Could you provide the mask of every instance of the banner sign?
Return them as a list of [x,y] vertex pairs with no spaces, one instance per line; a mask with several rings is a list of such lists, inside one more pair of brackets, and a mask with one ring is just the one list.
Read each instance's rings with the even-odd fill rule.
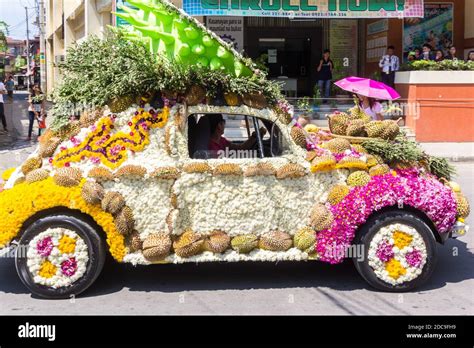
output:
[[252,16],[259,17],[320,18],[388,18],[419,17],[423,17],[423,0],[183,0],[183,8],[189,15],[198,16],[205,16],[209,15],[218,16]]
[[424,44],[429,44],[435,50],[442,50],[445,55],[453,43],[453,3],[426,3],[424,11],[426,15],[423,19],[405,19],[403,29],[403,57],[406,62],[408,53],[417,49],[421,49]]
[[234,49],[235,49],[239,52],[243,50],[243,23],[244,21],[242,17],[219,17],[208,16],[206,19],[206,27],[215,33],[219,36],[225,41],[233,45]]
[[[127,1],[123,0],[116,0],[115,5],[115,9],[114,11],[118,13],[123,13],[124,11],[119,7],[121,6],[125,6],[133,9],[137,9],[136,7],[128,3]],[[115,16],[115,25],[118,27],[125,27],[130,26],[130,24],[122,18]]]

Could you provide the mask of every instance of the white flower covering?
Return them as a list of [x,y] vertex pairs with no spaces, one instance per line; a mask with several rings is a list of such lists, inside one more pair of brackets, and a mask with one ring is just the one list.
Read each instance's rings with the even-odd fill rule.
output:
[[[186,258],[181,258],[175,254],[171,254],[163,260],[154,263],[170,263],[178,264],[188,262],[193,262],[197,263],[202,262],[209,262],[224,261],[228,262],[251,261],[268,261],[272,262],[285,261],[299,261],[308,260],[309,257],[307,253],[296,248],[292,248],[286,251],[282,251],[278,252],[259,249],[255,249],[247,254],[242,254],[230,249],[221,254],[217,254],[207,251],[197,255]],[[145,259],[143,255],[139,252],[129,254],[124,257],[124,262],[131,263],[135,265],[148,265],[153,263]]]
[[[29,271],[32,275],[35,283],[54,288],[66,287],[72,284],[83,276],[86,271],[89,258],[87,245],[74,231],[63,228],[49,228],[45,231],[40,233],[31,240],[28,246],[27,257],[27,264]],[[76,243],[74,252],[62,254],[58,247],[60,239],[65,235],[73,239]],[[54,246],[49,256],[45,257],[40,254],[37,249],[38,241],[51,237]],[[61,264],[71,258],[75,258],[77,265],[77,269],[72,276],[67,276],[61,272]],[[56,268],[56,274],[50,278],[41,277],[39,273],[41,266],[46,261],[51,262]]]
[[[382,228],[376,233],[370,243],[368,254],[368,258],[369,264],[378,278],[392,285],[396,285],[411,281],[416,278],[421,274],[427,259],[427,253],[426,246],[421,235],[420,235],[415,228],[404,224],[396,223]],[[407,272],[396,279],[391,277],[386,269],[386,263],[379,259],[376,254],[378,246],[384,241],[392,245],[392,250],[394,254],[394,258],[399,261],[406,271]],[[409,245],[400,250],[400,249],[394,245],[393,233],[399,231],[410,235],[413,239]],[[407,253],[413,252],[416,248],[421,254],[421,261],[419,267],[411,267],[406,260]]]

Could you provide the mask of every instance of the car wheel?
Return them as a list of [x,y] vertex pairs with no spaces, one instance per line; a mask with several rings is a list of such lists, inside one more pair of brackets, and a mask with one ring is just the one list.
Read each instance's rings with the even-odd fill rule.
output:
[[26,287],[34,294],[41,297],[50,299],[67,298],[78,295],[88,288],[98,277],[103,267],[106,253],[105,243],[97,231],[98,227],[89,219],[71,214],[57,214],[40,218],[27,227],[20,240],[16,253],[15,262],[18,275]]
[[437,260],[437,247],[435,238],[431,229],[425,222],[413,213],[401,211],[392,211],[383,213],[368,221],[360,230],[354,243],[361,246],[363,258],[355,257],[353,259],[356,268],[360,274],[371,286],[382,291],[397,292],[408,291],[425,283],[433,273]]

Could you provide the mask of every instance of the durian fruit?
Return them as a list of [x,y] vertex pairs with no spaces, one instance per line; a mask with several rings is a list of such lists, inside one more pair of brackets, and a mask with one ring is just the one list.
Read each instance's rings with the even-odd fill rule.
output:
[[164,180],[173,180],[177,179],[180,175],[180,174],[179,170],[175,167],[168,166],[164,167],[160,167],[155,169],[150,175],[150,177],[151,177]]
[[347,128],[349,119],[349,115],[346,113],[342,112],[340,113],[336,113],[329,116],[328,121],[329,126],[331,133],[341,135],[345,135],[346,133]]
[[365,123],[370,121],[371,119],[371,117],[364,112],[360,106],[359,107],[358,101],[354,101],[356,105],[348,110],[349,114],[349,118],[352,120],[361,120],[365,122]]
[[312,228],[308,227],[304,227],[295,233],[293,241],[294,242],[294,246],[299,249],[306,252],[311,252],[315,245],[316,241],[316,233]]
[[94,179],[99,182],[109,181],[113,181],[114,177],[112,173],[109,169],[102,167],[94,167],[88,172],[87,176]]
[[75,136],[80,132],[81,128],[81,127],[78,120],[74,120],[76,121],[71,121],[54,132],[55,136],[56,136],[62,139],[67,139],[73,136]]
[[102,117],[103,113],[103,112],[102,108],[96,108],[98,109],[90,110],[86,110],[82,112],[79,119],[79,123],[82,128],[85,128],[90,126],[94,124],[98,119]]
[[171,135],[171,126],[167,126],[165,130],[164,140],[165,144],[165,148],[167,155],[171,156],[172,152]]
[[214,175],[242,175],[242,170],[238,164],[230,163],[224,163],[216,166],[213,171]]
[[149,235],[143,242],[142,249],[142,253],[147,260],[152,261],[158,261],[164,258],[169,255],[171,249],[172,243],[171,239],[169,235],[165,233],[155,233]]
[[261,109],[265,108],[268,105],[265,97],[262,93],[258,93],[257,92],[253,93],[248,93],[244,94],[242,98],[244,104],[252,108]]
[[304,167],[302,165],[294,163],[289,163],[279,168],[276,173],[276,177],[279,179],[295,178],[299,178],[304,176],[306,175],[306,171]]
[[336,166],[336,161],[335,157],[331,154],[326,154],[321,156],[320,156],[313,159],[311,163],[311,171],[313,172],[334,170]]
[[310,224],[313,229],[317,231],[321,231],[329,228],[332,224],[334,220],[333,214],[322,204],[316,203],[312,208],[310,214]]
[[231,241],[231,245],[233,249],[239,253],[248,253],[258,246],[258,237],[252,234],[244,234],[246,235],[242,235],[234,237]]
[[365,157],[367,157],[367,165],[369,168],[374,166],[378,164],[379,164],[377,157],[376,157],[373,155],[369,154]]
[[346,139],[340,138],[335,138],[325,143],[325,148],[329,150],[333,153],[342,153],[346,150],[350,150],[351,146],[350,142]]
[[306,149],[306,137],[304,132],[303,129],[300,128],[295,126],[296,127],[292,127],[290,134],[294,142],[299,146],[305,149]]
[[204,242],[201,235],[198,234],[189,229],[179,236],[175,242],[173,242],[173,247],[176,254],[177,255],[184,258],[192,256],[198,254],[202,251],[202,247]]
[[355,171],[348,176],[347,180],[347,184],[350,186],[365,186],[371,179],[370,175],[367,172],[363,171]]
[[273,251],[285,251],[291,248],[293,242],[291,236],[287,233],[279,231],[273,231],[262,235],[257,246],[261,249]]
[[177,196],[173,191],[170,195],[170,204],[175,210],[177,207]]
[[183,167],[183,171],[187,173],[208,173],[212,171],[212,169],[207,163],[203,162],[194,162],[188,164]]
[[318,152],[313,150],[306,152],[306,156],[305,159],[310,162],[315,158],[318,156]]
[[15,186],[22,183],[26,181],[26,180],[25,176],[21,176],[19,177],[15,180],[15,181],[13,185]]
[[54,136],[53,136],[48,139],[48,140],[41,143],[40,142],[39,149],[39,156],[43,158],[49,157],[53,156],[57,148],[62,141],[62,139],[58,137]]
[[118,192],[113,191],[110,191],[106,192],[102,200],[101,205],[103,210],[113,215],[117,215],[125,205],[125,201],[123,196]]
[[399,134],[400,130],[400,129],[396,121],[390,120],[384,120],[383,122],[383,126],[384,128],[380,136],[382,138],[388,140],[393,140]]
[[229,247],[230,243],[230,239],[229,235],[222,231],[218,230],[211,232],[204,240],[203,246],[204,250],[213,252],[214,253],[221,253],[223,252]]
[[30,183],[44,180],[48,178],[50,173],[49,170],[43,168],[39,168],[31,171],[27,173],[23,180],[27,182],[28,183]]
[[227,92],[229,93],[224,93],[224,98],[228,106],[237,106],[242,104],[242,99],[238,94],[231,92]]
[[91,204],[95,204],[100,203],[105,194],[104,189],[101,185],[95,182],[91,181],[87,181],[82,187],[81,191],[81,195],[84,200],[88,203]]
[[131,208],[127,206],[124,206],[117,215],[114,220],[115,226],[119,233],[123,234],[121,235],[126,235],[130,233],[133,229],[134,225],[134,219],[133,212]]
[[365,123],[364,120],[358,119],[354,120],[349,121],[346,131],[346,135],[351,136],[358,136],[362,137],[366,136],[366,133],[364,127]]
[[378,121],[371,121],[366,124],[365,125],[365,130],[367,134],[368,137],[380,137],[382,134],[385,128],[383,122],[384,121],[380,121],[376,120]]
[[331,205],[335,205],[342,201],[349,193],[350,191],[350,187],[344,184],[336,184],[329,191],[327,200]]
[[251,165],[246,168],[244,172],[244,176],[248,177],[255,176],[272,176],[276,174],[276,171],[272,164],[268,162],[259,162],[259,163],[255,165]]
[[191,105],[190,106],[199,104],[206,96],[206,91],[203,87],[196,85],[191,85],[186,91],[184,97],[184,99],[187,105]]
[[470,211],[470,206],[468,201],[466,197],[460,192],[455,192],[456,197],[457,209],[457,213],[458,217],[465,218],[469,217]]
[[41,168],[42,164],[42,160],[40,157],[36,156],[29,158],[25,161],[21,167],[21,170],[24,175],[35,169]]
[[119,178],[129,178],[133,179],[142,178],[144,177],[147,171],[145,167],[139,165],[135,165],[129,164],[130,165],[125,165],[121,166],[114,174],[114,177]]
[[384,164],[378,164],[370,168],[369,173],[370,176],[374,176],[386,174],[390,172],[390,168],[388,165]]
[[367,152],[367,151],[362,145],[358,144],[351,144],[353,150],[354,150],[359,153],[364,154],[368,153]]
[[357,157],[349,156],[345,156],[337,163],[336,168],[353,168],[357,169],[366,170],[368,169],[366,162]]
[[109,108],[112,113],[118,113],[124,111],[130,107],[135,101],[135,100],[134,96],[128,95],[124,96],[123,96],[116,98],[115,98],[108,103]]
[[79,185],[82,178],[82,173],[80,169],[79,168],[67,167],[64,167],[57,169],[54,175],[53,174],[53,179],[56,184],[60,186],[70,187]]
[[316,125],[312,124],[307,124],[304,128],[305,131],[309,133],[315,133],[319,132],[319,128]]
[[[131,234],[129,234],[126,240],[129,248],[129,252],[133,253],[143,249],[143,243],[140,237],[139,231],[133,230]],[[170,241],[170,246],[171,244],[171,239]]]

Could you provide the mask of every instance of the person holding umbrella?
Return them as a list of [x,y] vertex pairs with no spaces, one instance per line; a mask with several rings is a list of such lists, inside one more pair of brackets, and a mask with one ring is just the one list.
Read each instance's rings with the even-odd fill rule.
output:
[[370,116],[375,120],[382,120],[383,118],[382,105],[376,100],[394,100],[400,98],[400,95],[391,87],[381,82],[365,78],[356,77],[352,76],[352,77],[345,78],[335,82],[335,85],[342,89],[356,94],[358,97],[360,107]]

